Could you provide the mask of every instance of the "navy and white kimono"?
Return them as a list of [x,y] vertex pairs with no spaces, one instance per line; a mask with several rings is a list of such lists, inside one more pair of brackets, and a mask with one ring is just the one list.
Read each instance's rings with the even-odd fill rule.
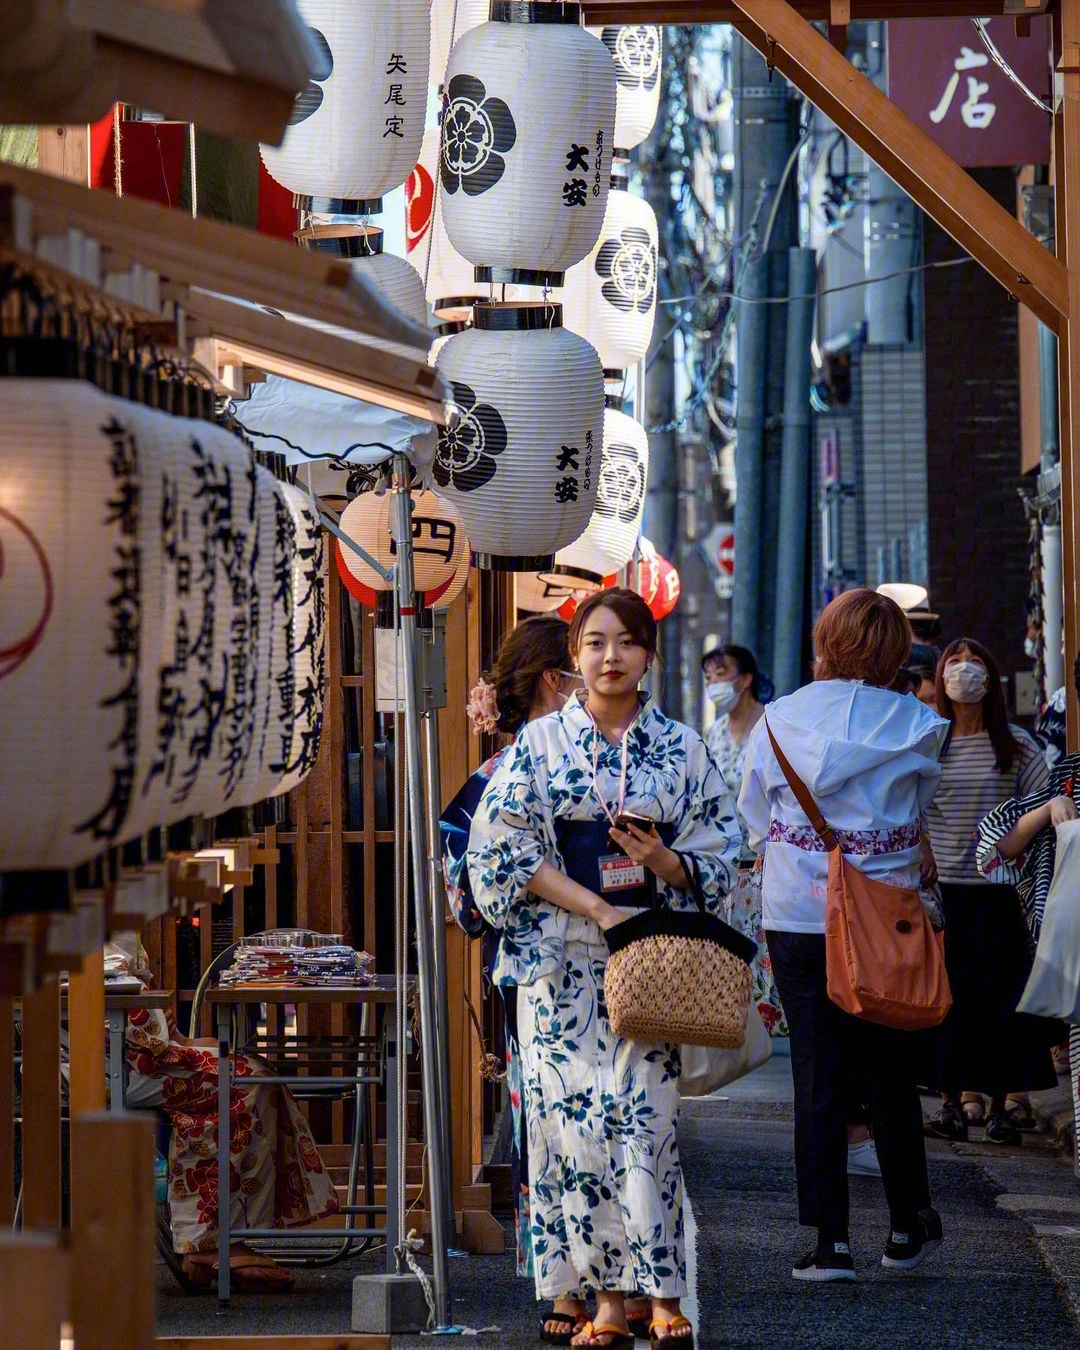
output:
[[[527,723],[502,761],[473,816],[467,864],[475,903],[488,922],[502,931],[495,982],[519,984],[518,1018],[528,1139],[534,1272],[539,1300],[597,1288],[669,1299],[685,1294],[681,1174],[676,1137],[679,1060],[677,1047],[619,1039],[610,1028],[602,986],[609,951],[596,923],[532,895],[528,884],[543,860],[564,871],[555,822],[605,822],[598,794],[613,812],[618,804],[623,750],[601,736],[579,698],[573,696],[560,712]],[[696,860],[708,909],[722,917],[725,896],[733,883],[741,841],[732,795],[697,733],[665,716],[647,697],[627,734],[626,809],[668,824],[673,849]],[[694,897],[657,879],[657,899],[672,909],[693,909]]]

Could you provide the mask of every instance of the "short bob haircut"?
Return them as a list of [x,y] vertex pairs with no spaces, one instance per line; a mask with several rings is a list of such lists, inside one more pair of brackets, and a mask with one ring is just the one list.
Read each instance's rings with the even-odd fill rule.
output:
[[579,648],[584,627],[589,617],[599,608],[609,608],[614,611],[636,644],[645,648],[650,657],[655,656],[657,648],[657,623],[645,602],[636,592],[623,588],[611,588],[595,592],[579,605],[572,618],[569,630],[569,647],[571,654],[576,654]]
[[861,680],[870,685],[885,687],[891,685],[911,649],[912,633],[906,616],[893,600],[867,588],[859,588],[841,593],[826,606],[813,629],[813,643],[816,657],[814,675],[816,680],[835,679]]

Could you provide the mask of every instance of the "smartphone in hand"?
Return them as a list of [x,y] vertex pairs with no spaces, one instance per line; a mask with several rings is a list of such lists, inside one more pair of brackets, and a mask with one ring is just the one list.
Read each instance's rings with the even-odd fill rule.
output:
[[615,818],[615,827],[621,831],[629,833],[629,825],[633,824],[640,830],[647,833],[655,831],[655,823],[652,819],[641,814],[622,810]]

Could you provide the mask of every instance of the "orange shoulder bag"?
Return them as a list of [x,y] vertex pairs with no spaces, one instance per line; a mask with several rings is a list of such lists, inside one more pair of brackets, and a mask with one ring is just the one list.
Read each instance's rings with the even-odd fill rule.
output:
[[944,962],[943,934],[934,931],[915,889],[895,887],[865,875],[845,857],[833,829],[826,822],[816,802],[783,753],[766,721],[768,734],[779,765],[798,802],[828,852],[828,871],[825,942],[828,998],[844,1011],[879,1025],[905,1030],[925,1029],[941,1024],[953,1001]]

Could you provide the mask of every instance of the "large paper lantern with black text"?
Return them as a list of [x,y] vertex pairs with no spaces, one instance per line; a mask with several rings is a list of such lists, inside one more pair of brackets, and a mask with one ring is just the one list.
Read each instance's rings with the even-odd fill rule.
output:
[[141,446],[116,401],[84,382],[11,378],[4,381],[4,417],[0,429],[0,737],[4,789],[0,825],[0,870],[77,866],[118,842],[131,807],[137,767],[140,696],[139,668],[143,591],[139,567]]
[[655,122],[659,105],[662,52],[662,27],[650,25],[626,25],[589,29],[599,36],[612,55],[617,75],[617,100],[615,124],[615,151],[627,151],[645,141]]
[[556,610],[573,594],[573,588],[569,581],[552,573],[541,573],[534,571],[521,571],[514,576],[516,608],[533,613],[551,612]]
[[580,27],[580,7],[575,4],[524,4],[509,0],[491,0],[491,20],[465,34],[454,46],[447,68],[441,123],[440,195],[448,236],[458,251],[476,266],[479,280],[534,285],[561,286],[565,271],[588,254],[600,232],[608,194],[615,109],[615,70],[604,44]]
[[451,337],[437,357],[437,368],[451,380],[457,420],[454,426],[440,427],[432,478],[439,492],[453,502],[464,522],[477,566],[513,572],[550,568],[556,551],[583,532],[595,505],[603,430],[603,371],[592,347],[562,327],[560,306],[540,303],[505,305],[482,303],[474,308],[474,328]]
[[603,578],[625,566],[632,556],[639,536],[646,495],[649,455],[647,434],[641,424],[615,407],[609,406],[605,409],[603,441],[596,505],[586,530],[579,538],[556,554],[555,569],[556,575],[600,586]]
[[272,178],[297,195],[338,201],[341,211],[379,210],[383,194],[405,182],[418,157],[426,116],[431,11],[427,0],[299,0],[298,7],[319,52],[319,64],[304,90],[297,97],[282,146],[261,145],[262,159]]
[[291,588],[292,621],[289,642],[291,691],[293,708],[292,731],[277,789],[280,794],[295,788],[313,768],[320,745],[327,676],[326,656],[327,576],[324,533],[310,498],[289,484],[278,484],[278,491],[284,498],[295,541],[292,549],[283,550],[277,584]]
[[648,202],[628,191],[625,176],[614,176],[600,236],[587,258],[567,272],[561,298],[564,308],[564,324],[596,347],[605,370],[620,371],[645,358],[652,337],[657,305],[658,230],[655,214]]

